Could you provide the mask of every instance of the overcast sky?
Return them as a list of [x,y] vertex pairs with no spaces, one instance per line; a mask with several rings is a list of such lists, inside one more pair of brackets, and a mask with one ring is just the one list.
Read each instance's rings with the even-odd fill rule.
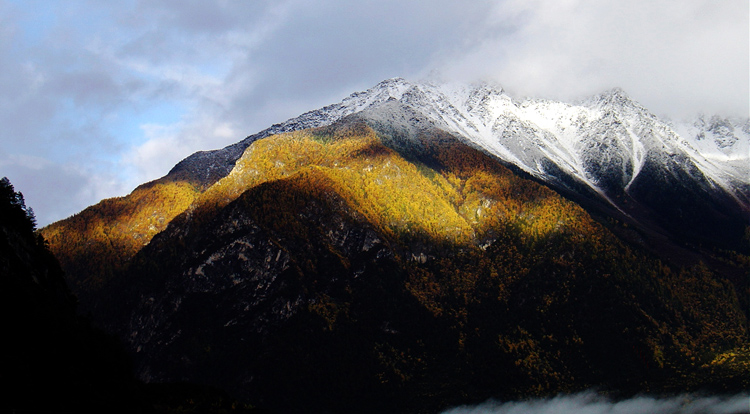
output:
[[679,119],[702,113],[748,117],[750,70],[749,19],[748,0],[477,0],[473,1],[425,0],[118,0],[0,0],[0,176],[8,176],[36,213],[40,226],[64,218],[103,198],[127,194],[138,184],[165,175],[176,162],[195,151],[222,147],[276,123],[339,100],[384,79],[399,76],[416,81],[434,72],[447,79],[472,80],[480,78],[497,82],[516,97],[533,96],[571,100],[618,86],[658,115]]

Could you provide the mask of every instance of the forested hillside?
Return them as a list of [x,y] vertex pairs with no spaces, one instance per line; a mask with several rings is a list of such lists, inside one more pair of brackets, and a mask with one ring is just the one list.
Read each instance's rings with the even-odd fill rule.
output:
[[575,204],[538,183],[519,177],[488,155],[439,130],[426,130],[398,143],[355,119],[327,127],[273,136],[251,144],[230,174],[205,191],[104,284],[94,305],[102,323],[128,341],[140,376],[147,381],[187,380],[219,386],[256,405],[280,411],[357,411],[432,412],[450,405],[498,397],[523,397],[598,387],[622,393],[710,388],[723,391],[747,387],[747,318],[736,286],[702,265],[682,267],[667,264],[639,248],[624,243]]

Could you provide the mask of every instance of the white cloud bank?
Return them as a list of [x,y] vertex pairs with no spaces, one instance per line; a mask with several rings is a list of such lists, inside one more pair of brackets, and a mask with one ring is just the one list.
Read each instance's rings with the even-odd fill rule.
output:
[[546,399],[502,403],[490,402],[475,407],[458,407],[444,412],[443,414],[745,414],[750,412],[750,394],[743,394],[731,396],[703,396],[685,395],[669,398],[660,398],[645,396],[640,396],[620,401],[611,401],[598,396],[593,391],[574,395],[562,396]]
[[747,1],[737,0],[717,2],[697,0],[678,1],[664,0],[618,2],[587,0],[510,0],[497,4],[489,21],[487,34],[466,50],[457,51],[447,68],[453,75],[492,78],[516,94],[563,99],[575,99],[615,87],[621,87],[657,114],[680,118],[704,112],[748,117],[750,89],[750,49],[749,24],[750,6]]

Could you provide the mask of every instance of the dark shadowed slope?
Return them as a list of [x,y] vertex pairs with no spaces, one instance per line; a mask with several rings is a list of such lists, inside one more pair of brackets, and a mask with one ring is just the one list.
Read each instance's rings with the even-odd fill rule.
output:
[[288,412],[431,412],[447,406],[496,396],[513,397],[554,393],[599,386],[624,392],[667,390],[706,386],[722,389],[747,386],[747,377],[739,367],[722,365],[728,353],[746,355],[747,325],[733,286],[702,267],[675,269],[626,246],[579,207],[545,187],[514,174],[497,161],[440,130],[421,130],[396,149],[386,144],[394,138],[379,134],[354,118],[332,127],[274,136],[255,142],[237,163],[233,172],[203,193],[190,211],[179,216],[136,255],[130,269],[105,289],[100,308],[109,326],[128,340],[142,378],[150,381],[187,380],[220,386],[261,406]]

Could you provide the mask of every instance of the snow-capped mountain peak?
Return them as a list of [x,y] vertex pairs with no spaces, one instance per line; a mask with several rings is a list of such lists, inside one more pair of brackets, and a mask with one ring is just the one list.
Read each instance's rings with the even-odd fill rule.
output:
[[[688,128],[673,125],[660,119],[630,97],[621,88],[614,88],[576,104],[539,99],[516,101],[497,86],[488,84],[461,85],[457,84],[411,83],[401,78],[381,83],[366,94],[385,89],[392,92],[389,97],[423,114],[439,127],[450,131],[541,179],[549,181],[551,170],[560,171],[588,185],[601,195],[627,191],[647,163],[659,163],[669,159],[679,159],[683,169],[698,171],[711,185],[720,187],[739,199],[748,199],[744,184],[748,183],[747,167],[738,162],[720,164],[715,161],[748,161],[750,121],[738,122],[715,117],[701,118]],[[380,100],[368,100],[373,104]]]
[[[312,111],[271,127],[223,150],[196,154],[179,164],[174,170],[192,169],[193,174],[208,178],[225,175],[246,148],[256,140],[272,134],[328,125],[354,114],[370,114],[382,120],[399,119],[413,132],[425,127],[424,119],[433,126],[449,132],[539,179],[555,186],[577,192],[585,188],[621,211],[624,207],[615,199],[642,193],[650,181],[691,180],[695,191],[726,193],[745,212],[750,211],[750,120],[735,120],[718,117],[701,117],[690,123],[675,124],[658,118],[619,88],[614,88],[577,103],[570,103],[541,99],[516,100],[497,85],[487,83],[465,84],[458,83],[412,82],[399,77],[382,81],[366,91],[353,93],[340,102]],[[406,107],[411,116],[389,116],[387,111],[399,111]]]

